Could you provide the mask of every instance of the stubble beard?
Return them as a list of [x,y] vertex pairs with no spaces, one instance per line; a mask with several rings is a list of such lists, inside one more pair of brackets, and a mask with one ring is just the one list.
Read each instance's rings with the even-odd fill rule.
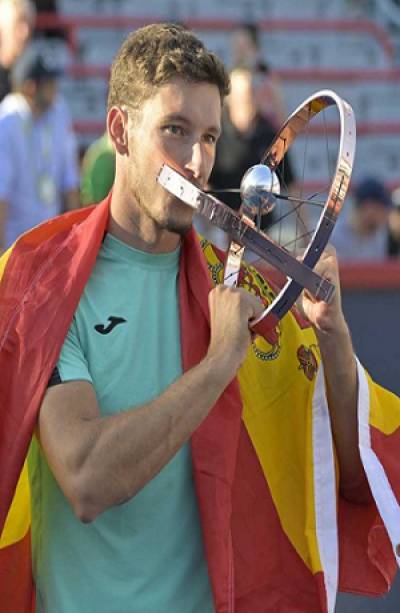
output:
[[[165,199],[166,205],[164,209],[166,213],[165,216],[157,215],[157,210],[154,211],[151,204],[157,196],[157,192],[161,189],[158,185],[152,196],[143,184],[137,180],[131,188],[131,194],[139,209],[145,214],[147,218],[153,222],[158,230],[162,231],[166,231],[183,236],[189,231],[192,226],[192,215],[188,206],[175,198],[168,195]],[[132,215],[131,222],[136,224]]]

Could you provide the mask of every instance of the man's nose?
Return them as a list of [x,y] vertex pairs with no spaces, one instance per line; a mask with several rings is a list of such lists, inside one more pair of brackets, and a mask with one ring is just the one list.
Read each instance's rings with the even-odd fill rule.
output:
[[206,156],[201,144],[202,143],[197,142],[192,146],[191,157],[189,162],[185,165],[185,169],[190,171],[191,176],[200,186],[204,183],[206,171],[205,167],[206,163],[205,158]]

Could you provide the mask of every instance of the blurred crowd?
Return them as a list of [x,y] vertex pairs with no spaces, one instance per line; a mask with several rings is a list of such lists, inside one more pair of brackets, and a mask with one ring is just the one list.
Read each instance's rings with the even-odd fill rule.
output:
[[20,234],[43,221],[60,213],[80,206],[79,190],[80,182],[77,142],[73,131],[71,117],[66,103],[60,95],[58,89],[59,69],[50,55],[40,54],[30,42],[34,27],[36,13],[34,5],[28,0],[0,0],[0,88],[2,99],[0,106],[0,251],[11,245]]
[[[67,103],[59,92],[60,71],[51,54],[41,51],[31,40],[35,29],[36,7],[30,0],[0,0],[0,253],[11,245],[20,234],[48,218],[63,212],[102,200],[112,187],[114,176],[114,154],[106,133],[90,145],[82,157],[79,153],[77,141]],[[244,23],[238,26],[231,34],[231,93],[223,110],[222,135],[218,143],[216,160],[209,187],[216,192],[228,190],[221,199],[236,210],[240,207],[240,195],[232,191],[239,188],[241,179],[248,168],[259,162],[262,155],[286,117],[280,79],[262,53],[257,25]],[[400,188],[391,194],[380,179],[372,174],[360,180],[354,187],[352,201],[347,213],[341,216],[332,236],[340,260],[383,260],[400,256]],[[297,183],[290,152],[278,173],[286,194],[297,194]],[[267,230],[270,216],[261,226]]]

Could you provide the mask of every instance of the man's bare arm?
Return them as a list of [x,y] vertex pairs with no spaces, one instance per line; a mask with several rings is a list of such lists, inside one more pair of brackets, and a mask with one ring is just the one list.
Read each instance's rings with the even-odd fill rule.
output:
[[306,315],[314,326],[319,343],[324,368],[331,422],[340,471],[340,490],[343,496],[349,500],[360,503],[367,503],[371,501],[371,495],[361,460],[358,444],[358,419],[357,415],[358,397],[358,389],[357,368],[350,333],[341,308],[340,286],[336,255],[333,248],[329,248],[316,267],[317,272],[330,280],[336,287],[336,293],[331,304],[312,301],[310,297],[306,297],[303,307]]
[[350,336],[345,321],[343,327],[337,330],[334,335],[318,335],[321,354],[323,360],[332,428],[340,469],[340,492],[348,500],[361,503],[367,503],[372,500],[369,487],[361,460],[358,444],[358,419],[357,415],[358,395],[358,389],[357,368]]
[[38,426],[39,439],[52,471],[78,517],[83,521],[90,521],[106,509],[131,498],[165,466],[203,420],[233,377],[244,358],[250,341],[248,321],[261,311],[257,299],[242,290],[233,290],[219,286],[210,293],[211,339],[207,355],[202,362],[178,379],[161,395],[152,402],[109,417],[101,417],[94,389],[88,382],[68,382],[48,389],[41,408]]

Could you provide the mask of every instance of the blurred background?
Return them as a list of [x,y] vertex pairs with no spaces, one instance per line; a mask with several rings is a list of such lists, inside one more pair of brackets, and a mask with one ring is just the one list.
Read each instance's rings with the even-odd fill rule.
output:
[[[376,380],[400,395],[400,79],[400,0],[218,0],[36,0],[34,7],[26,0],[0,0],[0,98],[13,90],[11,75],[25,46],[38,50],[57,70],[57,117],[73,140],[68,146],[68,156],[75,155],[78,175],[75,179],[72,161],[68,167],[69,184],[59,186],[66,198],[60,209],[79,207],[76,195],[80,192],[83,205],[101,199],[113,181],[113,157],[104,134],[108,73],[113,56],[129,31],[155,21],[178,21],[193,29],[225,62],[230,69],[240,70],[235,88],[244,96],[250,70],[253,101],[240,101],[227,107],[227,148],[237,147],[236,157],[228,170],[222,147],[214,180],[217,187],[223,185],[225,171],[243,172],[242,167],[257,162],[250,157],[260,145],[253,138],[262,134],[262,147],[289,113],[311,94],[321,89],[332,88],[352,105],[357,119],[357,146],[351,193],[335,233],[341,266],[344,308],[351,328],[357,353]],[[398,581],[389,596],[377,599],[340,595],[336,613],[400,613],[400,586]],[[322,170],[321,153],[325,149],[324,135],[320,129],[308,135],[307,177],[311,187],[320,183]],[[286,181],[290,186],[303,172],[303,159],[293,153]],[[12,5],[19,16],[17,21],[6,21],[6,5]],[[17,31],[22,41],[7,60],[6,47],[17,41]],[[0,119],[0,147],[7,148],[7,132],[3,139]],[[0,171],[0,200],[6,198],[2,191],[3,178]],[[242,114],[247,103],[250,120]]]
[[[232,53],[232,31],[241,23],[258,24],[261,53],[267,64],[280,76],[284,103],[287,111],[291,111],[312,92],[329,87],[348,100],[355,110],[358,126],[357,159],[354,171],[355,180],[366,172],[375,172],[393,187],[399,183],[400,154],[399,140],[400,128],[400,3],[395,0],[306,0],[298,3],[288,0],[223,0],[149,0],[142,2],[127,0],[59,0],[55,2],[37,0],[38,14],[36,39],[49,48],[67,70],[60,87],[69,103],[81,147],[85,146],[103,132],[108,69],[114,55],[128,31],[155,20],[171,20],[183,22],[192,29],[231,67],[235,62]],[[312,145],[316,152],[310,161],[318,178],[319,159],[318,135],[314,135]],[[51,14],[40,12],[51,7],[57,11]]]

